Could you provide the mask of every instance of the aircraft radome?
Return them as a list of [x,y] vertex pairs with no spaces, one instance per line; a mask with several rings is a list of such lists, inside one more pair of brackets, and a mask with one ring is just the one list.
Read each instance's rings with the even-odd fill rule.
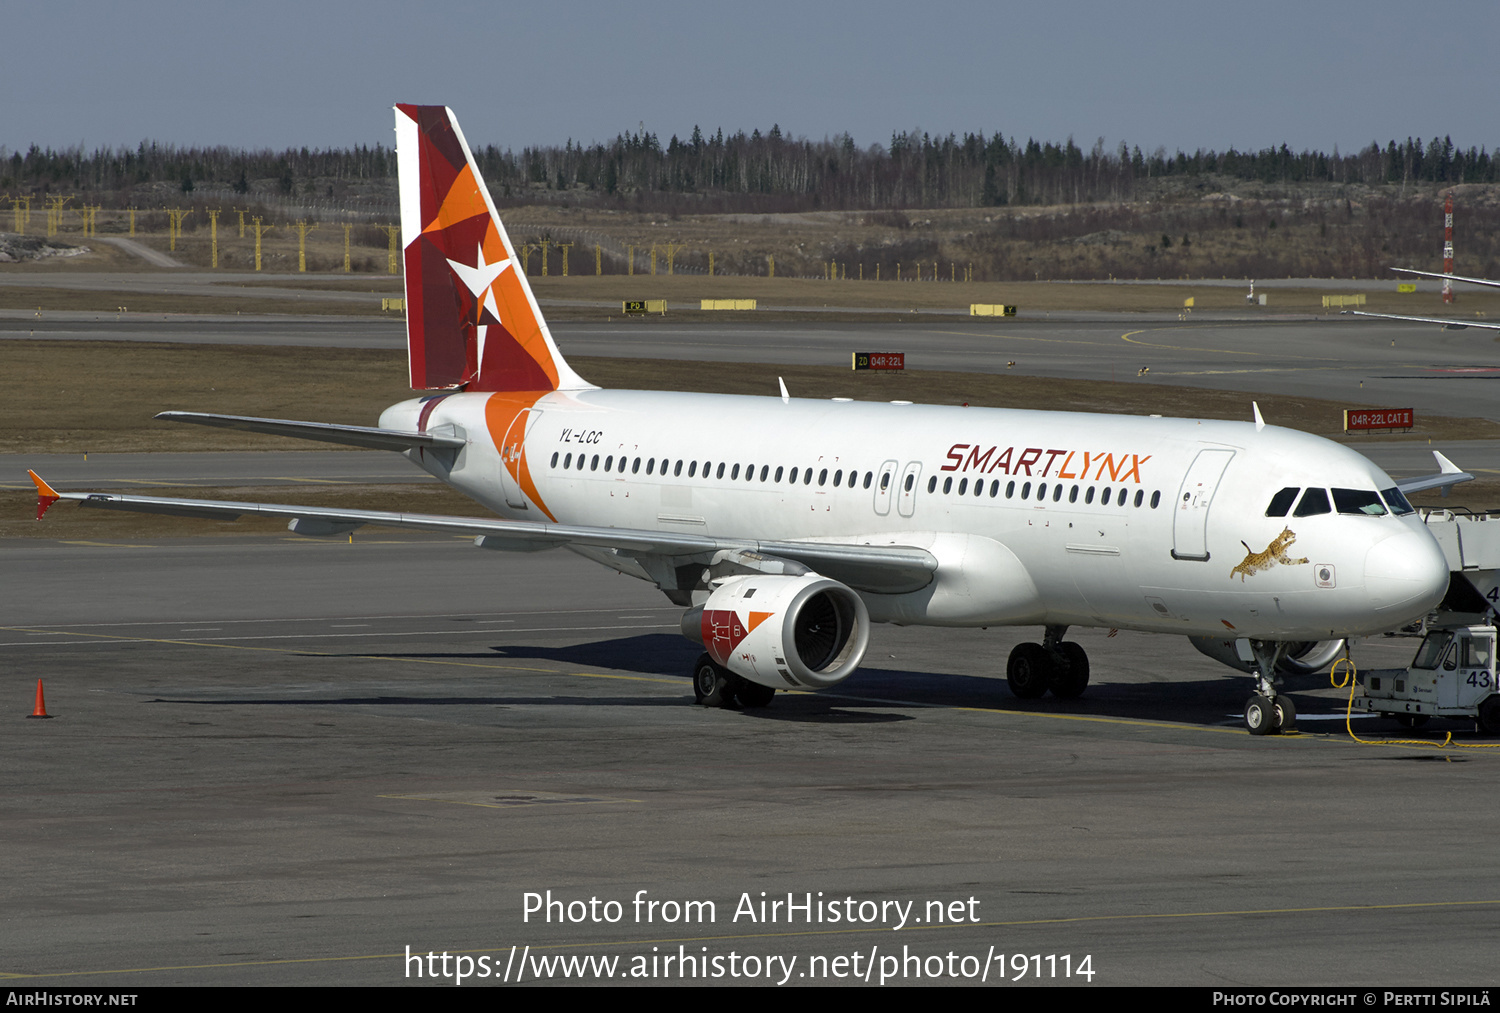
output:
[[1291,701],[1276,688],[1286,666],[1328,664],[1346,637],[1391,630],[1424,615],[1442,599],[1450,578],[1442,552],[1402,493],[1469,479],[1444,460],[1442,474],[1398,484],[1362,456],[1333,442],[1255,421],[1240,422],[801,399],[599,389],[574,373],[555,345],[455,119],[444,107],[400,105],[396,117],[411,386],[427,393],[386,409],[377,428],[166,411],[159,418],[396,451],[499,516],[459,517],[56,491],[36,476],[40,513],[60,498],[91,507],[214,517],[277,516],[298,533],[336,535],[370,524],[472,534],[482,548],[525,551],[561,546],[655,585],[685,610],[681,629],[706,649],[693,674],[695,694],[705,704],[765,706],[777,689],[826,689],[856,672],[875,622],[956,627],[1037,626],[1042,640],[1016,646],[1007,663],[1008,684],[1018,698],[1077,697],[1089,682],[1088,655],[1064,634],[1073,625],[1187,635],[1203,652],[1256,676],[1246,727],[1262,735],[1293,724]]

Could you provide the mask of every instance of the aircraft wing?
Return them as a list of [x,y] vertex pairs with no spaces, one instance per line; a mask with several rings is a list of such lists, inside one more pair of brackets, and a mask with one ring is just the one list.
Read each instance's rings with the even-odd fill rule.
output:
[[1490,287],[1500,287],[1500,281],[1458,275],[1439,272],[1433,272],[1403,268],[1390,268],[1391,271],[1419,276],[1458,281]]
[[221,428],[226,428],[382,450],[403,451],[419,447],[431,449],[460,449],[469,441],[450,435],[422,432],[409,432],[368,427],[179,411],[165,411],[153,417],[159,420],[190,423]]
[[1471,327],[1482,329],[1500,330],[1500,323],[1484,322],[1450,318],[1441,318],[1375,313],[1354,310],[1342,310],[1341,314],[1414,322],[1438,324],[1447,329],[1463,329]]
[[719,552],[756,553],[776,559],[794,561],[858,590],[880,593],[902,593],[921,589],[931,582],[939,562],[929,551],[915,546],[804,542],[782,542],[716,537],[686,533],[506,520],[498,518],[449,516],[292,505],[142,496],[97,492],[57,492],[34,472],[28,472],[38,489],[38,521],[57,500],[77,501],[82,507],[231,520],[247,515],[289,519],[289,529],[307,535],[343,535],[367,524],[472,535],[480,547],[513,551],[535,551],[569,545],[608,549],[629,557],[648,557],[706,564]]
[[1474,480],[1474,475],[1463,471],[1438,451],[1432,451],[1440,470],[1439,474],[1406,479],[1397,481],[1397,487],[1403,495],[1428,490],[1434,488],[1442,488],[1446,496],[1448,488],[1457,483]]

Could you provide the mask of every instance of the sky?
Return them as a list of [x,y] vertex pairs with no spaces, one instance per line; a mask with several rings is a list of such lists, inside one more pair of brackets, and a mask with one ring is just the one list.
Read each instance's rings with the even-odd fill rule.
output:
[[508,148],[606,140],[642,127],[660,136],[771,128],[816,140],[848,132],[860,147],[889,143],[893,131],[973,132],[1116,147],[1123,140],[1144,150],[1292,148],[1351,151],[1371,143],[1448,135],[1461,147],[1500,147],[1493,64],[1500,35],[1500,2],[1481,0],[1416,4],[1387,0],[1243,3],[1068,0],[1042,2],[912,0],[851,3],[577,2],[520,3],[267,0],[237,5],[159,0],[111,5],[59,0],[7,9],[0,148],[132,146],[145,139],[186,146],[330,148],[393,142],[391,105],[397,102],[450,105],[471,144]]

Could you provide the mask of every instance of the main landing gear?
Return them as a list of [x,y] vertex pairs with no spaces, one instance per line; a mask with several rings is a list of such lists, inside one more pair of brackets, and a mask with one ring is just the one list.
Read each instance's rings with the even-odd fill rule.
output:
[[695,702],[710,707],[732,708],[736,706],[757,708],[769,705],[774,697],[775,689],[752,682],[727,670],[713,661],[709,654],[702,653],[695,664],[693,674],[693,683]]
[[1286,651],[1288,645],[1278,642],[1251,640],[1250,644],[1256,669],[1253,673],[1257,683],[1257,691],[1245,705],[1244,716],[1246,729],[1253,735],[1268,735],[1294,731],[1296,724],[1296,710],[1290,697],[1278,693],[1275,685],[1278,662]]
[[1078,643],[1061,641],[1067,626],[1045,627],[1043,644],[1023,643],[1016,646],[1010,654],[1007,667],[1007,681],[1012,694],[1021,699],[1037,699],[1050,690],[1055,697],[1070,699],[1080,696],[1087,687],[1089,679],[1089,664],[1086,652]]

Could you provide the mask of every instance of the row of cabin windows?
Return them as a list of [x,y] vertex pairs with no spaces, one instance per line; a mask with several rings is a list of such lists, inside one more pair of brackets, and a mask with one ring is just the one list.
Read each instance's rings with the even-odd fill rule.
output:
[[[640,474],[644,463],[644,474],[666,476],[694,478],[700,474],[699,461],[661,459],[606,455],[601,461],[600,455],[575,454],[569,453],[562,457],[560,466],[564,470],[584,470],[623,474],[628,470],[632,474]],[[740,480],[742,473],[745,481],[756,481],[758,468],[754,463],[742,466],[737,463],[719,462],[716,469],[710,460],[701,463],[701,475],[705,478]],[[773,471],[769,465],[760,465],[758,481],[781,483],[784,477],[788,484],[810,485],[814,482],[815,469],[794,467],[788,470],[779,465]],[[856,488],[860,481],[860,473],[856,470],[835,469],[832,474],[832,486]],[[816,471],[817,486],[830,485],[830,471],[826,468]],[[863,477],[862,487],[869,490],[874,478],[873,472],[866,472]],[[553,452],[550,466],[558,469],[560,452]],[[888,477],[882,481],[882,489],[888,484]]]
[[[691,461],[606,455],[602,460],[602,470],[607,473],[640,474],[644,462],[645,474],[680,477],[696,478],[700,471],[699,461]],[[760,465],[758,481],[780,483],[812,485],[815,468],[776,467],[773,474],[770,465]],[[553,453],[550,466],[564,470],[601,471],[601,455]],[[859,470],[834,469],[831,486],[870,489],[874,480],[874,472],[864,472],[862,482]],[[700,466],[703,478],[739,480],[743,471],[740,464],[718,463],[716,471],[712,462],[706,461]],[[1110,505],[1112,494],[1118,506],[1126,506],[1131,490],[1122,488],[1115,492],[1106,486],[1100,494],[1100,504]],[[1050,484],[1042,482],[1035,485],[1035,501],[1047,500]],[[1065,487],[1061,482],[1050,485],[1052,502],[1061,502]],[[820,488],[829,484],[829,469],[817,469],[816,481]],[[1032,499],[1033,482],[1027,481],[1020,485],[1020,499]],[[757,479],[756,465],[748,464],[742,467],[746,482]],[[960,478],[957,485],[957,495],[969,495],[970,479]],[[1017,494],[1017,481],[1011,480],[1005,486],[1005,497],[1012,500]],[[1078,503],[1081,487],[1075,484],[1068,490],[1068,503]],[[972,495],[979,498],[985,492],[985,481],[974,480]],[[1093,504],[1096,488],[1089,486],[1083,491],[1083,503]],[[943,480],[943,494],[952,494],[955,480],[950,476]],[[989,498],[999,497],[1000,480],[991,480]],[[886,473],[881,475],[880,488],[884,492],[890,485],[893,475]],[[1143,506],[1144,490],[1136,490],[1134,498],[1135,507]],[[1151,493],[1150,508],[1158,508],[1160,491]],[[931,476],[928,483],[928,493],[936,493],[937,477]],[[914,477],[907,474],[904,485],[907,492],[912,490]]]
[[[1068,503],[1077,504],[1082,489],[1083,504],[1093,504],[1096,491],[1094,486],[1082,487],[1077,484],[1067,487],[1062,483],[1050,484],[1051,502],[1061,502],[1066,488]],[[1117,506],[1125,506],[1130,498],[1130,490],[1123,487],[1113,492],[1111,487],[1104,487],[1099,496],[1099,503],[1110,506],[1112,495]],[[1035,502],[1043,502],[1049,498],[1049,483],[1041,482],[1035,485]],[[1033,483],[1027,480],[1019,486],[1019,498],[1023,500],[1032,499]],[[959,478],[955,493],[960,496],[970,495],[968,478]],[[943,494],[954,494],[955,488],[953,476],[943,478],[942,490]],[[1005,487],[1005,499],[1016,498],[1017,480],[1009,480]],[[979,497],[985,493],[985,481],[977,478],[973,483],[972,496]],[[1000,480],[991,480],[988,494],[991,499],[999,496]],[[1145,490],[1135,490],[1134,505],[1140,508],[1145,501]],[[1158,508],[1160,501],[1160,491],[1152,491],[1149,502],[1152,509]],[[930,476],[928,484],[928,493],[935,493],[937,489],[937,476]]]
[[1372,490],[1332,489],[1332,502],[1330,506],[1329,490],[1318,488],[1287,487],[1278,491],[1273,497],[1265,513],[1266,517],[1285,517],[1290,509],[1294,517],[1305,517],[1328,514],[1334,512],[1351,515],[1383,516],[1388,512],[1398,516],[1413,513],[1414,509],[1396,486],[1378,493]]

